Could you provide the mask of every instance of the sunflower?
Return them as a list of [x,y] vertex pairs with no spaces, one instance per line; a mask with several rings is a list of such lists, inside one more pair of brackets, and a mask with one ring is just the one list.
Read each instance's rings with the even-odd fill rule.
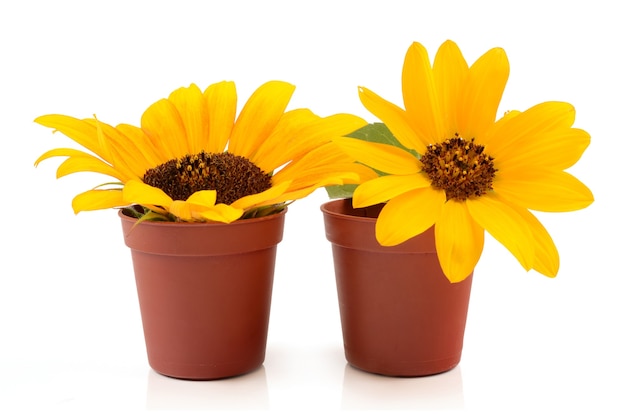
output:
[[140,127],[124,124],[113,127],[96,119],[78,119],[63,115],[47,115],[37,118],[35,122],[62,132],[90,152],[65,147],[53,149],[40,156],[35,165],[46,159],[58,156],[67,157],[57,169],[57,178],[76,172],[94,172],[107,175],[119,181],[91,189],[77,195],[72,202],[74,212],[131,206],[138,215],[157,219],[181,221],[212,221],[227,222],[280,211],[286,203],[306,196],[319,187],[344,183],[356,183],[374,174],[367,167],[356,164],[336,147],[331,139],[347,134],[367,123],[354,115],[338,114],[322,118],[305,109],[285,110],[295,89],[293,85],[278,81],[266,82],[254,92],[237,117],[237,95],[234,83],[225,81],[211,85],[203,92],[195,84],[175,90],[168,98],[157,101],[143,113]]
[[573,127],[575,111],[571,104],[560,102],[544,102],[524,111],[511,111],[496,121],[496,114],[509,74],[509,62],[503,49],[490,49],[469,67],[455,42],[447,41],[441,45],[431,67],[427,51],[420,43],[413,43],[406,54],[402,74],[403,109],[363,87],[358,88],[362,104],[386,125],[398,141],[399,146],[350,138],[339,138],[335,140],[348,155],[380,172],[380,176],[359,185],[353,194],[353,205],[358,208],[386,202],[376,222],[376,238],[382,246],[398,245],[434,226],[437,253],[443,272],[451,282],[461,281],[471,273],[482,254],[485,230],[510,251],[527,271],[533,269],[547,276],[555,277],[559,267],[558,252],[548,232],[529,210],[553,212],[575,211],[593,203],[593,194],[583,183],[564,170],[576,163],[590,142],[589,133]]

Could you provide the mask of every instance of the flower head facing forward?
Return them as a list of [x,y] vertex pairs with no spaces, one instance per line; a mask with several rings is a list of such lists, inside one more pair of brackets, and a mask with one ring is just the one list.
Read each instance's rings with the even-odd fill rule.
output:
[[68,157],[57,169],[57,177],[78,172],[97,172],[119,179],[119,185],[112,188],[95,188],[77,195],[73,201],[74,212],[139,205],[163,219],[187,221],[215,221],[228,222],[282,209],[285,203],[304,197],[319,187],[344,183],[357,183],[373,174],[367,167],[357,165],[337,148],[331,139],[344,135],[366,124],[361,118],[346,114],[338,114],[323,118],[315,115],[307,109],[285,110],[295,88],[287,82],[271,81],[256,89],[237,117],[237,97],[234,82],[222,82],[211,85],[203,92],[195,85],[178,89],[149,107],[143,114],[140,127],[124,124],[113,127],[94,118],[81,120],[63,115],[48,115],[37,118],[36,122],[64,133],[90,152],[61,147],[44,153],[35,163],[56,156]]
[[571,105],[563,102],[544,102],[522,112],[512,110],[496,121],[496,113],[509,75],[509,65],[505,52],[498,48],[490,50],[469,67],[455,43],[447,41],[439,48],[432,67],[426,49],[419,42],[411,45],[406,55],[402,73],[403,109],[363,87],[359,88],[360,98],[365,107],[385,124],[398,141],[397,145],[341,137],[335,140],[348,154],[383,174],[358,186],[354,193],[353,203],[356,208],[386,202],[376,223],[376,236],[381,245],[398,245],[434,225],[437,252],[443,271],[452,282],[461,281],[472,272],[482,253],[485,230],[506,247],[527,270],[533,269],[548,276],[555,276],[559,266],[558,252],[547,231],[529,210],[559,212],[581,209],[593,202],[593,195],[585,185],[564,170],[576,163],[590,142],[589,133],[573,127],[575,112]]

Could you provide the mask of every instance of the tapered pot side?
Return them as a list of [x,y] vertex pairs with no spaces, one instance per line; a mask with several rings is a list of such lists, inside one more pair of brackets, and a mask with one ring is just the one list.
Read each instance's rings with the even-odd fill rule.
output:
[[228,224],[212,223],[138,222],[120,212],[125,243],[131,250],[149,364],[157,372],[170,377],[199,380],[225,378],[243,374],[258,368],[264,362],[270,309],[277,244],[282,240],[285,212],[261,218],[243,220]]
[[349,364],[364,371],[391,376],[424,376],[449,371],[460,362],[473,274],[460,283],[450,283],[443,273],[438,261],[432,228],[398,246],[384,247],[377,242],[375,236],[375,224],[381,205],[359,210],[352,208],[350,199],[331,201],[322,205],[327,239],[331,242],[334,263],[345,355]]

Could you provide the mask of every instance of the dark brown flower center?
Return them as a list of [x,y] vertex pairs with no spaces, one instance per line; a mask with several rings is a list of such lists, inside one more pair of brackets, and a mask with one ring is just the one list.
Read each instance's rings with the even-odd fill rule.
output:
[[185,200],[195,192],[203,190],[216,190],[217,196],[216,203],[230,204],[242,197],[263,192],[271,187],[271,176],[265,173],[247,158],[226,152],[215,154],[203,152],[193,155],[187,155],[179,159],[170,160],[154,168],[150,169],[144,174],[143,181],[147,184],[162,190],[174,200]]
[[484,146],[475,144],[473,138],[468,142],[455,133],[455,137],[436,144],[429,145],[426,152],[420,159],[423,166],[423,170],[429,177],[434,187],[444,190],[448,200],[452,199],[462,201],[468,198],[480,196],[491,190],[496,171],[492,157],[484,153]]

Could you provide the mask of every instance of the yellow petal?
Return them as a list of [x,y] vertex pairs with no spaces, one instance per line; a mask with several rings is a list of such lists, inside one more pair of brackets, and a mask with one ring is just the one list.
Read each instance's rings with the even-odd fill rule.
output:
[[281,118],[271,134],[260,146],[250,159],[254,163],[265,172],[270,172],[281,166],[294,158],[301,156],[308,148],[301,149],[303,143],[311,141],[302,138],[303,132],[307,130],[307,126],[312,125],[320,118],[307,109],[296,109],[285,113]]
[[582,209],[590,205],[594,200],[592,192],[579,180],[567,172],[561,171],[533,169],[529,171],[520,170],[499,172],[493,185],[495,191],[508,200],[520,206],[536,211],[557,212],[573,211]]
[[190,196],[188,198],[186,201],[187,203],[199,206],[211,207],[215,206],[215,204],[217,197],[217,192],[214,190],[203,190],[201,191],[197,191]]
[[[345,179],[351,182],[355,182],[359,180],[357,173],[348,169],[337,169],[337,165],[330,165],[328,166],[319,166],[315,168],[311,168],[304,171],[292,180],[288,190],[291,191],[298,190],[304,188],[317,188],[321,186],[334,185],[339,185],[344,184]],[[281,182],[285,181],[282,176],[279,178],[278,173],[273,181],[276,185]]]
[[574,122],[575,114],[575,110],[571,104],[563,102],[544,102],[514,116],[506,117],[503,121],[498,123],[497,128],[492,128],[480,137],[480,143],[488,147],[489,153],[495,156],[503,157],[511,153],[516,152],[518,143],[524,140],[529,139],[535,135],[551,131],[557,129],[570,128]]
[[85,120],[80,120],[69,116],[61,115],[45,115],[35,119],[35,122],[41,125],[52,128],[62,133],[73,140],[77,143],[100,157],[104,157],[97,135],[95,126],[91,125]]
[[395,175],[404,175],[415,174],[419,172],[419,163],[416,157],[410,153],[400,148],[390,145],[364,141],[352,138],[345,138],[341,137],[333,140],[348,156],[376,170]]
[[65,157],[87,157],[91,156],[91,155],[83,151],[75,149],[69,148],[55,148],[57,149],[50,150],[41,155],[35,162],[34,165],[37,166],[41,162],[47,159],[60,156]]
[[442,109],[441,111],[442,123],[444,128],[443,137],[453,137],[455,133],[460,131],[457,121],[457,114],[463,88],[469,73],[468,65],[456,43],[448,40],[442,44],[437,53],[433,65],[433,73],[438,95],[440,97]]
[[[133,168],[128,166],[127,161],[132,162],[133,157],[122,157],[118,149],[122,149],[126,144],[127,139],[119,134],[109,135],[105,135],[102,127],[107,127],[111,130],[116,131],[108,125],[101,123],[96,119],[95,120],[97,133],[101,148],[105,153],[105,158],[118,173],[117,174],[122,182],[126,182],[128,179],[137,178],[133,172]],[[141,157],[139,154],[138,158]],[[121,142],[118,141],[119,138]]]
[[331,176],[335,174],[343,176],[345,172],[355,173],[364,178],[372,178],[378,176],[375,172],[364,165],[355,163],[353,159],[346,154],[333,142],[329,142],[310,150],[305,154],[291,162],[275,174],[273,180],[274,184],[286,181],[292,181],[299,184],[308,183],[314,184],[316,179],[315,175]]
[[186,201],[178,200],[173,201],[169,208],[169,212],[184,221],[213,221],[229,223],[238,219],[243,214],[243,210],[239,209],[223,204],[215,204],[217,194],[215,190],[204,190],[195,192]]
[[221,222],[226,223],[230,223],[237,220],[242,216],[244,211],[225,204],[217,204],[209,209],[196,213],[204,219],[210,221]]
[[[291,111],[283,116],[274,131],[251,158],[253,162],[265,171],[270,172],[291,160],[295,161],[307,156],[335,138],[346,135],[366,125],[366,121],[356,116],[348,114],[338,114],[322,118],[314,115],[307,110]],[[335,152],[339,151],[338,148],[333,148]]]
[[185,221],[193,221],[192,205],[182,200],[175,200],[169,205],[168,209],[169,213],[176,217],[180,220]]
[[[111,166],[128,178],[122,181],[132,178],[142,177],[146,170],[158,164],[150,164],[145,155],[151,153],[150,148],[145,145],[137,146],[133,139],[137,136],[138,132],[145,136],[140,128],[132,127],[113,128],[109,125],[99,121],[96,119],[85,121],[96,126],[97,134],[102,147],[106,148],[107,154],[106,158]],[[133,132],[132,138],[124,134],[122,131]]]
[[260,86],[252,95],[244,106],[234,126],[230,139],[228,151],[232,153],[249,159],[271,133],[282,116],[288,104],[295,89],[293,85],[279,81],[270,81]]
[[[289,187],[291,183],[290,180],[279,184],[275,184],[269,189],[263,192],[243,197],[230,204],[235,209],[247,210],[253,207],[264,205],[274,204],[273,200],[283,194]],[[271,200],[273,201],[271,203],[267,202]]]
[[430,186],[405,193],[389,201],[382,210],[376,222],[376,237],[379,243],[384,246],[392,246],[397,245],[423,232],[432,226],[438,219],[446,199],[445,192],[437,190]]
[[[127,154],[133,154],[133,164],[128,163],[138,169],[135,173],[139,176],[149,169],[157,166],[169,160],[162,154],[158,152],[156,147],[153,146],[149,138],[142,129],[132,125],[126,124],[119,124],[114,129],[127,138],[127,142],[124,148]],[[141,153],[141,157],[136,155]]]
[[532,135],[518,141],[516,150],[502,155],[492,154],[497,160],[499,170],[504,172],[516,170],[521,174],[536,169],[545,170],[543,169],[563,170],[573,166],[580,158],[590,143],[590,136],[585,130],[570,128],[566,128]]
[[409,48],[406,54],[402,71],[402,92],[408,120],[423,144],[438,142],[444,138],[445,131],[442,102],[439,96],[429,58],[428,53],[424,46],[415,41]]
[[453,201],[449,201],[444,204],[440,217],[435,225],[435,239],[438,258],[443,271],[447,278],[453,283],[462,281],[472,273],[481,256],[484,244],[484,231],[471,217],[465,203]]
[[148,185],[142,182],[134,180],[130,180],[125,185],[122,191],[122,196],[125,203],[128,204],[151,205],[160,206],[167,209],[172,204],[173,200],[160,189]]
[[204,96],[208,110],[208,120],[209,130],[208,141],[203,142],[203,148],[210,153],[220,153],[224,151],[230,137],[235,122],[237,107],[237,96],[235,84],[232,82],[223,81],[209,86],[204,92]]
[[534,238],[524,219],[516,210],[505,203],[498,197],[494,193],[476,198],[471,198],[466,200],[468,210],[474,220],[512,253],[526,270],[530,270],[534,264],[535,251],[534,244]]
[[184,201],[175,199],[169,208],[169,212],[179,218],[186,221],[191,221],[199,217],[198,213],[214,207],[217,195],[216,190],[205,190],[201,191],[198,191],[194,193]]
[[368,167],[364,165],[356,163],[350,163],[350,165],[342,166],[344,165],[337,165],[338,169],[352,172],[356,173],[358,177],[356,181],[349,179],[344,179],[344,184],[360,184],[374,179],[379,176],[375,171]]
[[126,206],[128,203],[125,202],[122,197],[122,191],[115,189],[110,190],[90,190],[82,193],[75,196],[72,202],[72,206],[75,213],[78,213],[82,211],[89,211]]
[[363,87],[359,87],[359,96],[362,103],[366,108],[386,125],[397,139],[406,147],[414,150],[421,154],[425,152],[427,145],[433,141],[432,137],[426,136],[415,129],[415,127],[404,110],[392,103],[380,97],[368,89]]
[[551,277],[555,277],[558,273],[560,262],[558,251],[550,235],[546,229],[532,213],[525,209],[521,208],[516,208],[513,206],[527,224],[533,236],[535,243],[535,255],[533,269],[546,276]]
[[459,109],[459,133],[466,139],[482,136],[495,121],[497,112],[509,75],[509,63],[505,51],[500,48],[494,48],[485,53],[470,67],[466,85]]
[[188,88],[180,88],[172,92],[167,99],[173,104],[181,118],[184,129],[186,133],[186,139],[188,143],[188,150],[190,154],[197,154],[203,149],[209,133],[208,115],[208,111],[202,91],[195,84],[191,84]]
[[124,175],[99,159],[89,155],[77,156],[69,158],[59,165],[57,172],[57,179],[73,173],[82,172],[94,172],[104,174],[116,178],[122,182],[126,182],[129,177]]
[[358,186],[353,195],[353,205],[358,208],[383,203],[400,195],[415,189],[430,186],[430,181],[422,173],[408,175],[392,175],[382,176],[366,182]]
[[272,181],[275,186],[287,181],[291,182],[287,191],[278,198],[280,202],[299,199],[305,197],[319,187],[344,184],[357,184],[378,176],[376,172],[361,164],[353,162],[351,158],[345,155],[334,143],[330,142],[310,151],[281,169],[273,176]]
[[143,114],[141,118],[141,127],[148,136],[155,147],[159,148],[159,152],[165,155],[167,159],[177,159],[189,153],[189,147],[183,121],[178,111],[172,102],[166,99],[161,99],[150,106]]

